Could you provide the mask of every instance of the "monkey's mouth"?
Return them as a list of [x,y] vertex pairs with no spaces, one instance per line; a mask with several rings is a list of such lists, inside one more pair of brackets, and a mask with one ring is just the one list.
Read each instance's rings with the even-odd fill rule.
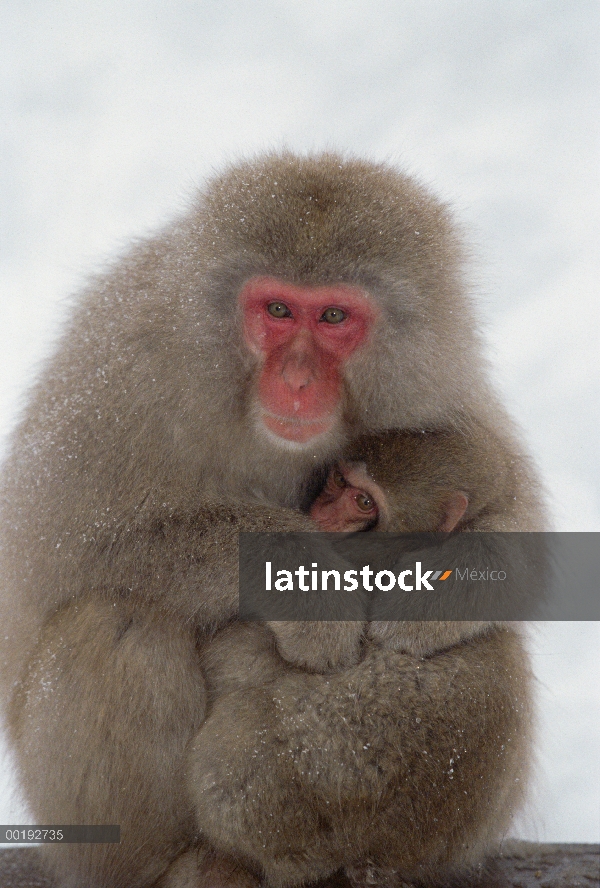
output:
[[305,443],[317,437],[330,431],[334,424],[335,418],[332,414],[320,419],[302,419],[295,417],[280,416],[263,409],[261,418],[264,425],[271,433],[285,440],[300,443]]

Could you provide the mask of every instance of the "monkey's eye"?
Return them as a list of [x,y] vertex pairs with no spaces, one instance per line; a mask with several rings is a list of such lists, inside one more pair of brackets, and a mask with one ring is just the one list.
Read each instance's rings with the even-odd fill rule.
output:
[[358,507],[361,511],[368,512],[374,508],[375,504],[371,497],[364,493],[361,493],[356,496],[355,501]]
[[334,307],[328,307],[323,313],[320,320],[326,322],[330,324],[338,324],[342,322],[347,316],[345,312],[342,309]]
[[267,310],[272,317],[279,318],[292,317],[292,314],[289,308],[284,303],[278,302],[272,302],[267,306]]
[[346,481],[342,473],[337,469],[332,473],[332,482],[334,486],[340,489],[346,487]]

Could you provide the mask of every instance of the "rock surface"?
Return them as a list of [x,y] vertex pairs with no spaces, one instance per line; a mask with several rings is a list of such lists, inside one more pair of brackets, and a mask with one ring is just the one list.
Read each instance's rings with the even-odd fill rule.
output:
[[514,888],[591,888],[600,885],[600,845],[588,844],[541,844],[526,842],[513,842],[507,844],[501,857],[495,859],[491,865],[500,879],[498,886]]
[[[489,864],[467,879],[451,883],[448,888],[524,888],[600,888],[600,845],[584,844],[539,844],[527,842],[511,842],[506,845],[501,856],[490,860]],[[44,875],[39,865],[37,848],[4,848],[0,849],[0,888],[55,888],[53,882]],[[348,884],[344,878],[337,877],[329,881],[328,888],[340,888]],[[397,888],[410,888],[405,885],[398,885]]]

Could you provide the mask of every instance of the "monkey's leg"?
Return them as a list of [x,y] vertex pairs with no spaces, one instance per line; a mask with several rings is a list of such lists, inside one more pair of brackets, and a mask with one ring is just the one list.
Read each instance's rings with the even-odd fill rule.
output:
[[458,647],[424,660],[381,649],[370,649],[361,664],[332,676],[307,675],[292,669],[262,687],[233,691],[218,699],[191,746],[190,785],[201,831],[223,853],[239,852],[256,863],[272,886],[289,886],[324,877],[345,865],[356,875],[364,864],[374,871],[397,874],[398,878],[430,878],[479,859],[505,831],[521,798],[527,772],[530,726],[529,668],[519,637],[507,629],[495,629]]
[[40,824],[120,824],[121,844],[72,844],[54,847],[47,844],[41,849],[63,888],[134,888],[153,884],[175,856],[191,844],[195,831],[183,778],[184,750],[205,716],[206,691],[192,634],[186,635],[166,617],[141,616],[121,603],[97,600],[71,603],[53,616],[42,630],[36,650],[11,703],[10,726],[19,767],[35,821]]

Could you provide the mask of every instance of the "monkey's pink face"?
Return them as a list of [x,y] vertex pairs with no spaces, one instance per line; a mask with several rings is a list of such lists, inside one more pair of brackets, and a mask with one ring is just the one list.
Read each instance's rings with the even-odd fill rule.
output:
[[348,359],[367,339],[375,321],[376,308],[360,289],[340,284],[315,287],[297,286],[271,277],[257,277],[247,282],[240,294],[245,340],[250,350],[261,358],[257,394],[263,425],[274,435],[290,442],[305,443],[333,428],[341,414],[344,368]]

